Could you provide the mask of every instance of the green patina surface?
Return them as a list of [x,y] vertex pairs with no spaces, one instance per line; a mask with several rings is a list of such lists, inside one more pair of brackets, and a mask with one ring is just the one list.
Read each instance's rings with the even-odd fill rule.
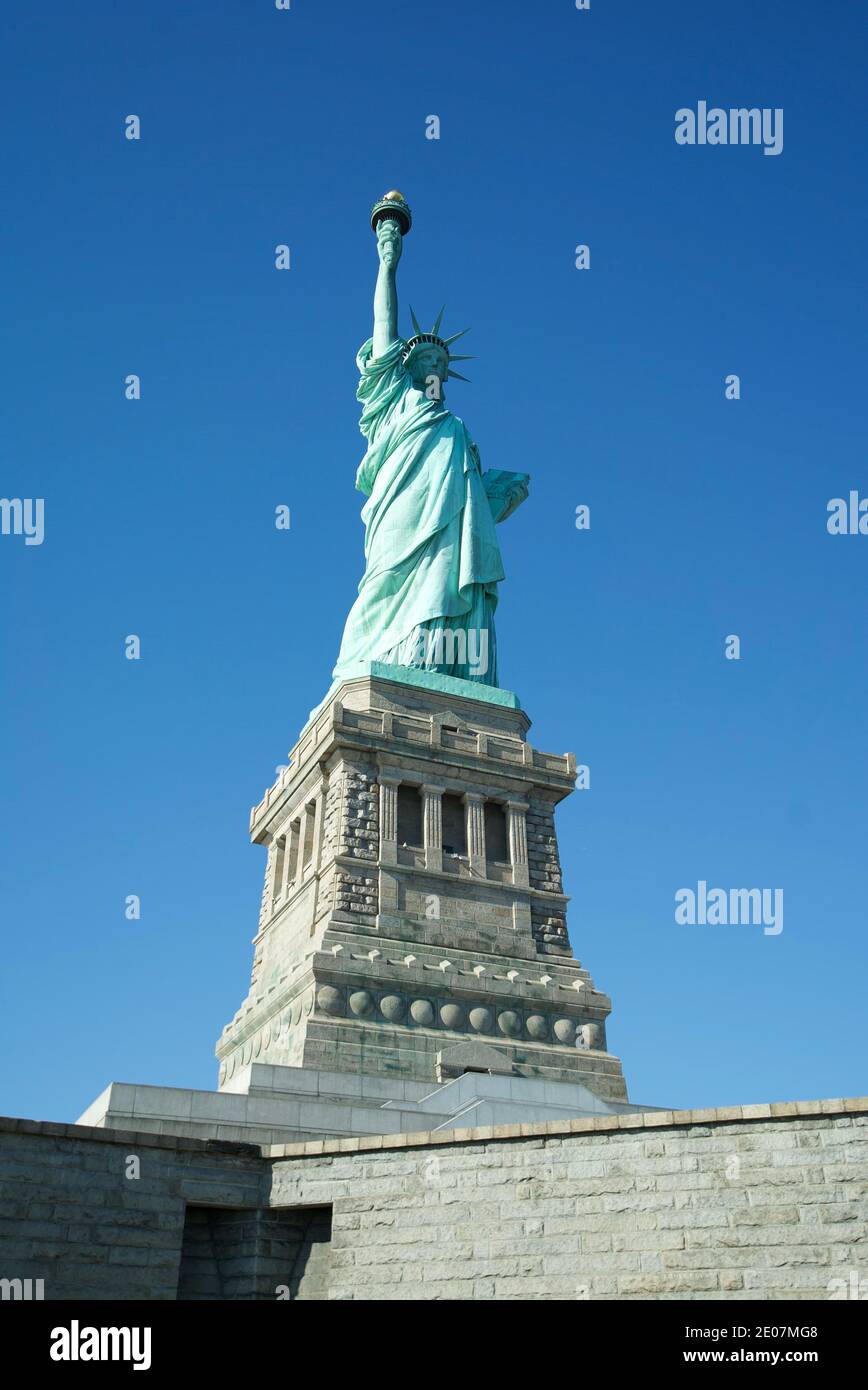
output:
[[404,205],[398,194],[389,194],[397,216],[383,215],[376,225],[379,266],[374,303],[374,332],[358,352],[360,427],[369,445],[357,472],[356,485],[368,498],[361,513],[365,526],[365,572],[347,621],[334,674],[336,681],[353,677],[366,662],[454,679],[474,687],[473,696],[516,706],[515,696],[494,700],[499,684],[494,614],[504,573],[496,529],[527,496],[528,474],[482,468],[479,451],[462,420],[447,409],[442,390],[456,356],[449,351],[453,338],[440,338],[442,311],[430,333],[423,333],[413,315],[414,334],[406,340],[399,335],[396,270],[410,218],[399,216]]
[[373,677],[394,681],[419,688],[484,702],[510,709],[522,709],[521,703],[516,693],[477,681],[470,681],[429,670],[396,666],[381,662],[361,662],[334,681],[326,696],[310,714],[305,729],[346,681]]

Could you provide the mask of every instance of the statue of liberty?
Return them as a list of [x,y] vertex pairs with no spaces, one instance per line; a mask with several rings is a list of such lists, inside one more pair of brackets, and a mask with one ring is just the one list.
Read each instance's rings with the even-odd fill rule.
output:
[[356,487],[368,497],[364,507],[366,569],[344,631],[334,679],[350,678],[370,661],[417,669],[498,686],[494,616],[503,569],[496,528],[527,496],[528,474],[482,469],[479,452],[462,420],[446,409],[443,387],[448,377],[460,377],[451,364],[463,359],[449,351],[461,333],[441,338],[442,309],[430,333],[423,332],[411,310],[414,333],[406,341],[399,336],[396,272],[412,217],[403,195],[393,190],[371,211],[379,259],[374,302],[373,334],[358,352],[360,428],[369,445],[356,474]]

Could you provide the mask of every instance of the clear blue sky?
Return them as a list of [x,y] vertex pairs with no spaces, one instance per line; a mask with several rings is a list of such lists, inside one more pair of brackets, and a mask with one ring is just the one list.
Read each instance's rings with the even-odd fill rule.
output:
[[[561,807],[559,824],[574,950],[614,1001],[609,1045],[622,1056],[632,1097],[652,1104],[701,1105],[862,1094],[865,1083],[867,538],[826,535],[827,499],[868,487],[865,446],[864,16],[851,2],[613,3],[442,0],[435,7],[370,0],[296,0],[286,14],[266,0],[69,4],[6,9],[1,94],[4,138],[2,495],[46,498],[45,544],[0,536],[2,588],[2,1113],[69,1121],[112,1079],[208,1088],[217,1084],[213,1044],[246,992],[265,859],[247,840],[247,817],[327,686],[362,565],[354,352],[370,331],[375,252],[367,211],[387,187],[403,189],[416,215],[399,273],[403,308],[431,318],[445,299],[447,332],[470,324],[471,385],[451,384],[449,404],[468,421],[486,466],[529,470],[532,497],[500,532],[507,572],[498,615],[501,677],[529,709],[537,747],[575,753],[592,768],[592,787]],[[784,152],[675,145],[673,113],[696,103],[784,108]],[[675,925],[674,892],[697,883],[784,889],[785,931]],[[291,245],[292,271],[273,269],[273,247]],[[142,401],[124,400],[126,374],[142,375]],[[143,660],[124,660],[126,634],[142,636]],[[724,400],[725,374],[741,375],[742,400]],[[573,268],[576,243],[591,245],[591,271]],[[123,139],[127,114],[142,117],[141,142]],[[278,503],[292,507],[291,532],[273,529]],[[728,633],[742,637],[741,662],[723,659]],[[591,532],[574,529],[577,504],[592,506]],[[142,921],[124,919],[129,893],[142,896]],[[439,143],[423,135],[429,113],[442,120]]]

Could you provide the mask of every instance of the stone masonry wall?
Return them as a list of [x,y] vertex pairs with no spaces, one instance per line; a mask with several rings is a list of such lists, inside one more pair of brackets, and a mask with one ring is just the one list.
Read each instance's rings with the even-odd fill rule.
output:
[[323,809],[322,842],[322,858],[324,862],[339,850],[340,832],[340,819],[343,787],[340,772],[336,770],[331,773],[328,780]]
[[[868,1098],[685,1112],[657,1112],[528,1126],[326,1141],[259,1150],[251,1146],[0,1119],[0,1279],[44,1278],[46,1299],[176,1298],[186,1206],[270,1212],[332,1208],[328,1260],[319,1259],[315,1297],[364,1300],[787,1299],[845,1297],[854,1270],[864,1280],[868,1264]],[[285,1275],[268,1247],[257,1250],[256,1283],[244,1297],[264,1298]],[[126,1177],[129,1155],[140,1159],[140,1178]]]
[[[563,893],[563,882],[554,821],[554,809],[549,803],[539,800],[531,800],[527,814],[527,833],[529,876],[530,885],[534,888],[558,894]],[[533,903],[531,910],[533,935],[539,951],[544,954],[572,955],[564,912],[545,904]]]
[[531,886],[548,892],[563,893],[563,884],[554,821],[554,809],[549,803],[533,799],[529,804],[527,815],[527,835],[529,874]]
[[767,1107],[690,1112],[663,1113],[476,1131],[473,1143],[454,1135],[398,1136],[377,1140],[347,1140],[294,1147],[311,1155],[276,1158],[271,1200],[277,1205],[319,1201],[334,1202],[330,1297],[357,1299],[569,1299],[791,1299],[840,1297],[852,1269],[868,1274],[868,1101],[802,1104]]
[[[267,1175],[257,1146],[95,1130],[84,1127],[0,1119],[0,1279],[43,1278],[45,1299],[129,1299],[174,1300],[177,1296],[186,1204],[256,1210],[267,1205]],[[139,1177],[129,1177],[131,1156],[139,1159]]]
[[552,912],[547,905],[541,906],[536,903],[531,903],[532,932],[538,951],[544,954],[564,956],[572,956],[564,914]]
[[344,783],[341,816],[340,843],[342,853],[351,858],[375,862],[378,858],[379,830],[378,791],[375,770],[364,771],[347,768],[343,776]]
[[340,775],[342,786],[339,835],[339,852],[346,857],[362,861],[358,870],[338,869],[335,878],[334,906],[336,911],[372,916],[378,912],[378,883],[376,870],[366,873],[363,868],[376,863],[379,853],[379,795],[375,771],[346,767]]
[[340,822],[342,799],[342,781],[339,771],[332,771],[329,775],[323,801],[320,864],[320,887],[315,916],[316,923],[331,913],[334,902],[337,871],[333,857],[339,852],[340,840]]
[[338,871],[336,878],[335,899],[334,906],[337,911],[356,913],[361,915],[372,916],[376,915],[378,898],[377,878],[372,875],[364,875],[356,872]]

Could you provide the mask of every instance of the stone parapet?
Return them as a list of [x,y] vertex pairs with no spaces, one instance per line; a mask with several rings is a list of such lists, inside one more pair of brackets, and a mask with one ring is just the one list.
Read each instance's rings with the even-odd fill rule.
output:
[[[864,1299],[863,1251],[868,1229],[868,1098],[856,1098],[610,1115],[441,1130],[397,1132],[262,1146],[141,1131],[134,1122],[118,1130],[0,1118],[0,1268],[8,1283],[43,1280],[45,1300],[174,1300],[187,1297],[273,1301],[278,1297],[366,1301],[708,1300],[737,1302]],[[142,1181],[129,1181],[130,1158],[141,1160]]]

